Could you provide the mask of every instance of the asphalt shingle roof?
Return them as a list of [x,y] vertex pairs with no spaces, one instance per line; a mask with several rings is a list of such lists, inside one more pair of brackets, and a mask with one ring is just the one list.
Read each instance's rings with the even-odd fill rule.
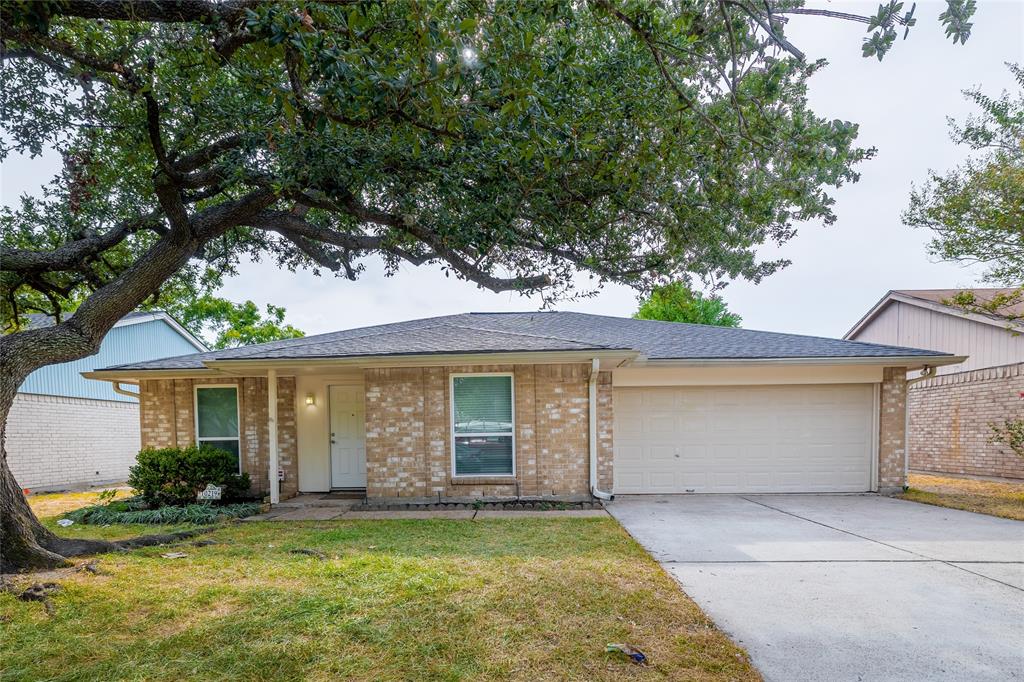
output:
[[213,352],[199,353],[107,368],[125,370],[203,369],[205,361],[217,360],[312,359],[468,353],[564,351],[569,350],[635,350],[650,359],[732,359],[933,357],[950,355],[940,352],[818,337],[691,324],[638,320],[570,312],[528,312],[520,313],[469,313],[366,327]]

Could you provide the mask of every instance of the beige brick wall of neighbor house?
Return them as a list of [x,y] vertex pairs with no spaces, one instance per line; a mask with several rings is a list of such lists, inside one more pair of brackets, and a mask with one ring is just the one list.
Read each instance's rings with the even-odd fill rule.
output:
[[125,480],[140,447],[139,422],[139,406],[133,402],[100,400],[20,393],[14,399],[6,428],[8,463],[20,486],[35,490],[76,488]]
[[[522,496],[586,496],[589,492],[588,364],[556,364],[552,365],[482,365],[453,367],[382,368],[365,370],[366,411],[367,493],[368,497],[399,498]],[[512,372],[514,376],[516,448],[516,477],[455,479],[451,470],[450,409],[450,374],[482,372]],[[602,485],[610,486],[612,478],[612,429],[611,374],[603,371],[599,376],[598,411],[599,477]]]
[[915,470],[962,475],[992,476],[1024,479],[1024,460],[1001,445],[989,442],[992,431],[989,425],[1013,418],[1024,418],[1024,362],[945,375],[919,382],[910,388],[910,466]]
[[[243,471],[250,474],[253,494],[266,495],[269,490],[268,466],[269,456],[269,435],[267,419],[267,379],[260,377],[247,377],[236,379],[165,379],[140,381],[140,417],[142,446],[163,447],[191,445],[195,440],[194,386],[206,384],[233,384],[239,387],[238,395],[241,418],[240,431],[240,448]],[[278,382],[278,433],[280,469],[285,472],[280,489],[282,499],[297,494],[298,470],[295,407],[295,381],[293,377],[279,377]]]
[[905,368],[884,368],[880,392],[878,486],[880,492],[892,492],[901,488],[905,483],[904,471],[905,459],[906,400],[907,390]]

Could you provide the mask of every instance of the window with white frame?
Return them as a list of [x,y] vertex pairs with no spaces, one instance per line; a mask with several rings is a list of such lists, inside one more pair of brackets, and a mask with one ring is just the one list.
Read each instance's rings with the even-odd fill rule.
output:
[[230,452],[240,459],[239,418],[237,386],[196,386],[195,393],[196,432],[197,443],[210,445]]
[[513,378],[511,374],[488,374],[484,375],[453,375],[451,381],[453,468],[454,476],[503,476],[514,475],[514,409]]

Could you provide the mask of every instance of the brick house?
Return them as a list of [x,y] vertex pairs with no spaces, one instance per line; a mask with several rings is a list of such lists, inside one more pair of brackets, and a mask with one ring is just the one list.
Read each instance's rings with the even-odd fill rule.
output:
[[[81,372],[112,364],[142,361],[172,355],[206,350],[205,345],[164,312],[135,312],[120,320],[104,338],[98,354],[75,361],[46,366],[31,373],[18,389],[8,419],[6,431],[8,464],[21,487],[37,490],[77,488],[125,480],[140,447],[139,410],[136,398],[114,391],[110,385],[84,379]],[[29,328],[53,324],[52,317],[33,314],[28,316]]]
[[[878,343],[927,347],[969,357],[961,365],[937,367],[933,377],[917,381],[912,373],[909,389],[909,464],[912,469],[924,472],[1022,479],[1024,475],[1024,460],[1001,446],[990,442],[991,424],[1024,416],[1024,326],[1004,316],[969,313],[945,303],[960,290],[954,289],[890,291],[845,335],[845,339]],[[978,301],[990,300],[995,293],[1013,293],[1013,289],[971,289]],[[1008,315],[1018,316],[1024,313],[1024,304],[1018,304],[1015,310],[1005,310]]]
[[207,441],[239,454],[239,468],[250,473],[256,491],[277,500],[301,492],[358,491],[373,499],[415,501],[524,497],[570,499],[621,493],[852,491],[891,490],[903,485],[905,376],[908,370],[963,360],[940,352],[784,334],[559,312],[474,313],[403,322],[240,348],[109,367],[86,376],[139,386],[142,445],[167,446]]

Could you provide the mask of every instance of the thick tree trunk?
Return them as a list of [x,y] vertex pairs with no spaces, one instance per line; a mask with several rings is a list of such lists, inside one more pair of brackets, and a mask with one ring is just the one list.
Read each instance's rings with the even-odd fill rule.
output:
[[[259,190],[238,200],[212,208],[190,221],[181,207],[179,220],[169,234],[158,241],[121,275],[90,295],[69,319],[55,326],[14,333],[0,338],[0,566],[3,572],[56,567],[66,564],[66,557],[150,544],[146,538],[118,543],[61,538],[45,528],[33,514],[7,463],[6,440],[7,419],[18,388],[31,371],[43,366],[83,358],[98,352],[102,340],[115,323],[153,294],[196,253],[202,243],[235,225],[242,224],[274,201],[274,194],[268,190]],[[157,195],[167,188],[165,184],[157,184]],[[176,201],[176,195],[171,191],[170,205]]]
[[0,362],[0,572],[59,567],[68,563],[66,557],[87,553],[107,551],[116,547],[111,542],[63,539],[57,536],[42,525],[32,512],[8,465],[6,446],[6,430],[8,417],[17,389],[36,363],[31,356],[32,344],[25,344],[11,335],[3,340]]

